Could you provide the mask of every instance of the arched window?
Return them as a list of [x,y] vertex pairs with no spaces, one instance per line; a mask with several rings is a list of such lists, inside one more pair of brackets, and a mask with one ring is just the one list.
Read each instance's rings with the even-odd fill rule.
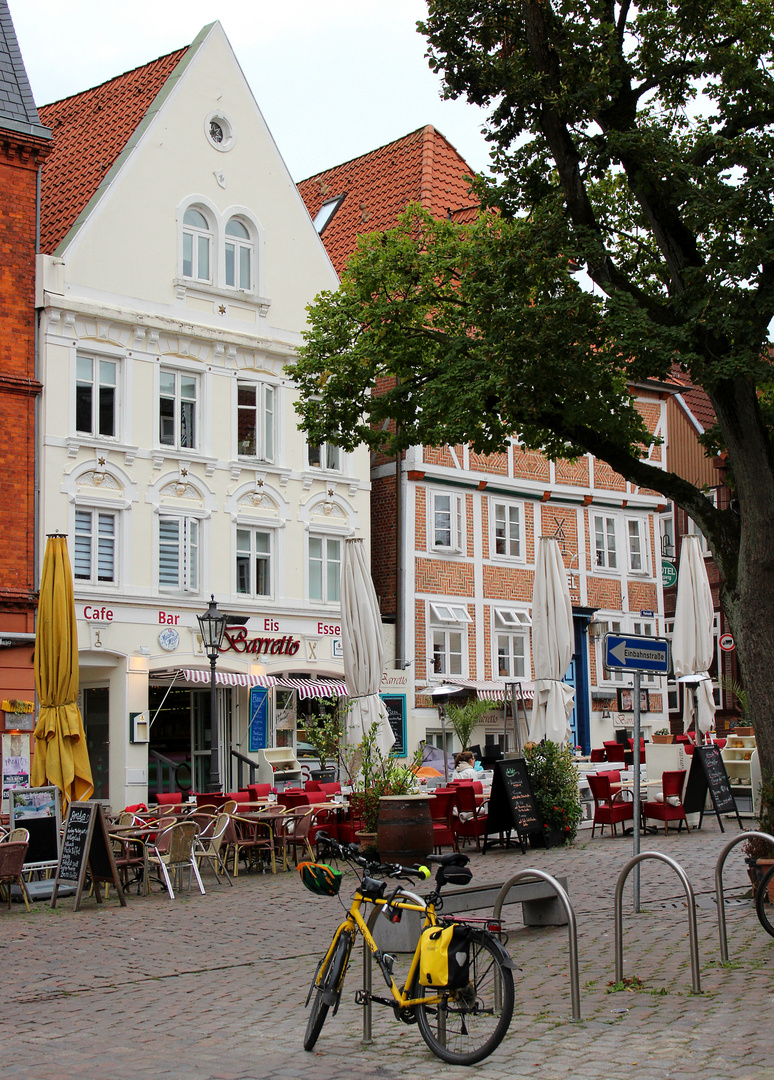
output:
[[253,281],[253,259],[254,245],[249,231],[242,221],[235,217],[230,219],[225,229],[225,285],[249,291],[252,287]]
[[182,277],[207,282],[211,281],[210,260],[212,233],[209,223],[201,211],[192,207],[185,212],[183,220],[183,256]]

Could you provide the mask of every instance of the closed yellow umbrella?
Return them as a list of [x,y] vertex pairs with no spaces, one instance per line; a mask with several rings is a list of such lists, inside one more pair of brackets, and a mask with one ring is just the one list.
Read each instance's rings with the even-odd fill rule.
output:
[[94,790],[84,728],[77,702],[79,683],[78,647],[72,575],[65,536],[53,535],[48,538],[43,567],[38,612],[34,666],[40,713],[34,733],[36,742],[31,771],[32,786],[54,784],[62,791],[64,808],[71,801],[88,799]]

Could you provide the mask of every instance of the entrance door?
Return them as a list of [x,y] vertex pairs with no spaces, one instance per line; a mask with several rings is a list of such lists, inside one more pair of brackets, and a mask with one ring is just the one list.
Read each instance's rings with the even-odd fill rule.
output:
[[578,719],[576,673],[576,660],[574,655],[568,669],[562,681],[571,687],[575,692],[575,700],[572,712],[569,718],[569,724],[572,735],[572,743],[573,747],[579,745],[578,732]]
[[82,694],[83,710],[83,719],[94,788],[92,798],[96,800],[109,800],[109,687],[83,688]]

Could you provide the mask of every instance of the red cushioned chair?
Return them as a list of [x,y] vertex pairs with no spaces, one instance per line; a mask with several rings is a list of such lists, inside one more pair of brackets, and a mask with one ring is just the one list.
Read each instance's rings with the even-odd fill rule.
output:
[[626,759],[625,754],[625,748],[623,744],[620,744],[615,741],[604,741],[603,745],[606,753],[607,761],[625,764]]
[[452,820],[456,797],[459,789],[451,788],[436,788],[430,801],[430,808],[433,827],[433,838],[434,850],[440,853],[440,849],[444,846],[451,846],[454,851],[458,850],[456,837]]
[[[645,742],[643,736],[640,739],[640,762],[641,764],[646,762],[646,757]],[[628,747],[632,752],[632,757],[633,759],[634,742],[634,738],[627,738]]]
[[299,789],[291,789],[287,788],[278,795],[278,803],[290,809],[301,806],[308,806],[310,802],[310,795],[306,792]]
[[611,788],[611,773],[591,774],[586,776],[594,801],[594,814],[592,830],[592,838],[594,837],[596,825],[601,824],[603,834],[605,825],[610,825],[614,836],[616,835],[616,824],[634,819],[633,803],[625,801],[620,797],[620,788],[617,794]]
[[643,819],[653,819],[663,821],[665,828],[665,834],[668,834],[668,821],[679,821],[678,832],[682,829],[682,824],[686,823],[686,830],[690,829],[686,819],[685,811],[682,802],[682,794],[687,770],[673,770],[662,772],[662,800],[645,802],[642,809]]
[[316,793],[321,791],[321,785],[320,781],[316,780],[307,780],[304,785],[304,790],[307,792],[314,792]]
[[604,748],[592,748],[590,752],[590,762],[604,762],[606,759],[606,752]]
[[182,806],[182,800],[183,796],[179,791],[172,793],[157,793],[156,798],[157,805],[176,810],[181,810]]
[[459,816],[453,816],[452,825],[457,838],[458,848],[460,839],[475,839],[477,851],[480,851],[480,836],[486,835],[487,825],[487,814],[477,807],[475,786],[477,781],[457,784],[456,805]]
[[267,783],[260,784],[249,784],[247,788],[252,802],[261,801],[267,798],[271,790],[271,784]]

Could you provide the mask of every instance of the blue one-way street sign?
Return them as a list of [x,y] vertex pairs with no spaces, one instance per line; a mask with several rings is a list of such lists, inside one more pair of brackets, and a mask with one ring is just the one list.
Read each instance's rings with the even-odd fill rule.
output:
[[667,675],[669,670],[669,644],[667,640],[635,635],[620,636],[608,633],[605,637],[605,666],[609,668],[644,672],[660,675]]

